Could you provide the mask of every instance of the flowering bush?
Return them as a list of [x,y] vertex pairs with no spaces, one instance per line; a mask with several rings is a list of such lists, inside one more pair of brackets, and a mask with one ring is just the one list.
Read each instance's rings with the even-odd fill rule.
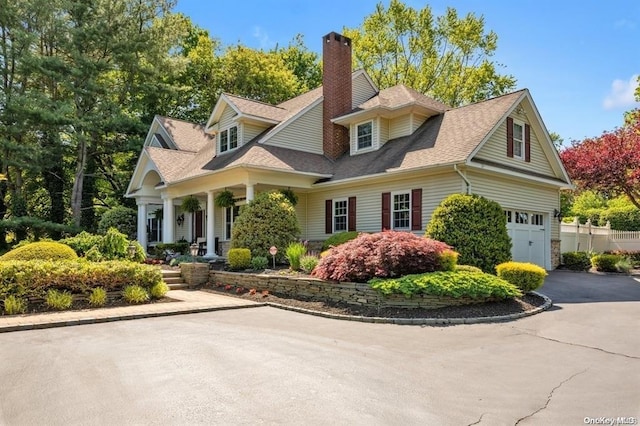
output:
[[365,282],[375,277],[395,277],[404,275],[445,270],[451,270],[455,265],[455,256],[448,255],[451,250],[450,246],[444,243],[424,237],[420,237],[408,232],[390,231],[379,232],[381,233],[363,234],[352,240],[331,249],[329,253],[320,260],[312,275],[324,279],[340,281]]

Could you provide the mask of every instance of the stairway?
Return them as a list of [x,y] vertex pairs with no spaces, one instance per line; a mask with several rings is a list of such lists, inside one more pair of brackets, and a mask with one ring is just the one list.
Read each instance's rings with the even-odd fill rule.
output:
[[163,268],[162,272],[163,280],[167,283],[170,290],[187,289],[189,288],[189,285],[184,282],[181,276],[181,272],[178,270],[164,270]]

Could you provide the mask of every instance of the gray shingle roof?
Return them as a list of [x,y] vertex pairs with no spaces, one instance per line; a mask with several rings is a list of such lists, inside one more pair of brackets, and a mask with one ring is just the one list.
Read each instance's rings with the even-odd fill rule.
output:
[[284,108],[253,100],[225,93],[225,95],[241,113],[276,121],[283,121],[290,112]]
[[171,137],[175,144],[177,145],[179,150],[184,151],[197,152],[210,142],[214,141],[214,138],[204,132],[204,127],[201,125],[177,119],[160,116],[155,117]]
[[391,109],[398,108],[406,105],[417,104],[434,111],[443,112],[450,108],[447,105],[403,85],[398,85],[382,90],[375,96],[361,104],[356,110],[361,110],[370,109],[378,107],[383,107]]

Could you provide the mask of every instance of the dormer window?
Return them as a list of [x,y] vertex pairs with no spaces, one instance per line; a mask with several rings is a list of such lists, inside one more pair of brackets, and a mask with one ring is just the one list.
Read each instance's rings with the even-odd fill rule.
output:
[[232,150],[236,149],[238,146],[238,130],[237,126],[233,126],[229,128],[219,132],[219,152],[221,153]]
[[372,147],[373,137],[373,125],[372,121],[370,121],[357,125],[357,150],[367,149]]

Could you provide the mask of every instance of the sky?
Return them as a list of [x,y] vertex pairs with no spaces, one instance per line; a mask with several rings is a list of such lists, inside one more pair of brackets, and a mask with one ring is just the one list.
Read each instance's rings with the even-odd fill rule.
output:
[[[424,1],[404,0],[405,5],[421,10],[428,3],[435,16],[443,15],[447,7],[455,7],[460,17],[469,13],[485,17],[485,31],[493,30],[498,36],[498,47],[492,59],[502,65],[499,72],[512,75],[517,79],[516,89],[528,88],[548,130],[558,133],[567,146],[572,141],[597,136],[622,125],[624,112],[640,106],[633,95],[640,72],[640,1],[634,0],[521,0],[514,2],[475,0]],[[315,1],[311,0],[255,0],[229,1],[179,0],[175,11],[184,13],[196,24],[206,29],[225,46],[239,42],[250,47],[267,49],[286,45],[298,34],[303,34],[305,45],[311,50],[321,54],[321,37],[327,33],[360,26],[365,18],[375,10],[376,0]],[[381,0],[386,7],[390,0]]]

